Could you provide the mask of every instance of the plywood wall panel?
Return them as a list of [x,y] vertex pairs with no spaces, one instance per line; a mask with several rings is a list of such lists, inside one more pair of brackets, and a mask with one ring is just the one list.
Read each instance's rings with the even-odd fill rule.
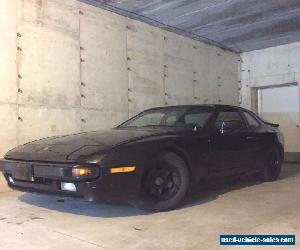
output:
[[15,104],[0,104],[0,136],[1,140],[0,147],[0,157],[2,157],[7,151],[8,150],[14,147],[18,144],[17,138],[18,134],[17,128],[18,124],[17,105]]
[[125,18],[118,16],[114,14],[102,11],[89,11],[82,8],[82,14],[80,18],[80,45],[82,49],[81,54],[82,61],[81,66],[81,80],[83,84],[82,91],[84,98],[81,105],[86,108],[93,108],[101,110],[124,111],[128,109],[128,83],[126,47],[126,26],[124,22]]
[[94,131],[112,128],[120,124],[128,118],[128,112],[108,111],[88,110],[84,109],[83,111],[82,109],[82,116],[84,120],[82,124],[84,132],[85,131]]
[[44,107],[38,107],[23,105],[19,107],[19,116],[21,120],[19,122],[19,143],[22,144],[34,140],[45,137],[59,135],[69,134],[76,133],[81,131],[81,118],[79,110],[75,109],[64,109]]
[[164,69],[163,64],[163,38],[161,30],[137,21],[128,20],[127,31],[127,56],[128,64],[129,86],[129,110],[141,111],[148,108],[164,105],[164,94],[163,73]]
[[19,72],[20,77],[19,84],[19,101],[21,104],[40,105],[65,108],[70,107],[80,108],[80,84],[79,77],[80,71],[79,64],[80,60],[79,55],[79,42],[78,40],[79,34],[78,11],[73,7],[62,5],[55,1],[47,1],[46,4],[39,5],[37,1],[25,1],[23,7],[23,21],[20,28],[18,42],[21,51],[19,51]]
[[193,42],[189,39],[165,32],[164,37],[164,54],[165,76],[165,82],[166,102],[168,105],[185,104],[190,104],[194,102],[194,87],[193,64]]
[[16,27],[16,1],[7,1],[2,0],[4,1],[0,1],[0,32],[1,36],[0,43],[0,89],[1,87],[0,96],[0,101],[12,103],[16,102],[17,98],[16,70],[16,34],[17,34]]

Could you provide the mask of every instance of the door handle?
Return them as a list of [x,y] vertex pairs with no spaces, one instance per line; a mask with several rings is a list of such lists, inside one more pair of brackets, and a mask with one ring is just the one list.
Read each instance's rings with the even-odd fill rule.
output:
[[297,124],[297,127],[300,128],[300,124]]
[[260,138],[252,136],[247,136],[246,139],[249,140],[258,140]]

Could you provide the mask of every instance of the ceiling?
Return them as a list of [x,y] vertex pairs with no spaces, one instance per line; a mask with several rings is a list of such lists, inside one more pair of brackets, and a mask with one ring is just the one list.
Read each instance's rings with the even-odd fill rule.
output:
[[242,52],[255,50],[300,41],[300,0],[151,0],[80,0],[82,1],[132,18],[137,19],[162,28],[171,31],[227,49],[237,52]]

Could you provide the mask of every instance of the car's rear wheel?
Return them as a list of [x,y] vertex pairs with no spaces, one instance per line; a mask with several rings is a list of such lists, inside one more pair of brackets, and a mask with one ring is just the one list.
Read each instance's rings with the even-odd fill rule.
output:
[[272,149],[266,156],[266,161],[264,167],[263,177],[264,181],[268,181],[268,182],[277,180],[281,172],[282,158],[278,149]]
[[189,172],[187,167],[183,159],[177,155],[171,152],[169,153],[165,153],[158,158],[153,165],[146,174],[143,182],[144,204],[146,204],[146,209],[153,211],[164,211],[172,209],[178,206],[185,196],[187,192],[189,185]]

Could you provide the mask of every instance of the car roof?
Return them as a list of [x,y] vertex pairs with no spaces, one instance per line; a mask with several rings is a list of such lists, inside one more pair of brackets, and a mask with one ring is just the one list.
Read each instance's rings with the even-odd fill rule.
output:
[[245,110],[247,110],[241,107],[232,105],[218,104],[190,104],[188,105],[180,105],[164,106],[152,108],[145,110],[146,111],[156,110],[163,109],[167,109],[182,108],[186,108],[201,107],[205,107],[218,108],[222,109],[223,108],[232,108]]

